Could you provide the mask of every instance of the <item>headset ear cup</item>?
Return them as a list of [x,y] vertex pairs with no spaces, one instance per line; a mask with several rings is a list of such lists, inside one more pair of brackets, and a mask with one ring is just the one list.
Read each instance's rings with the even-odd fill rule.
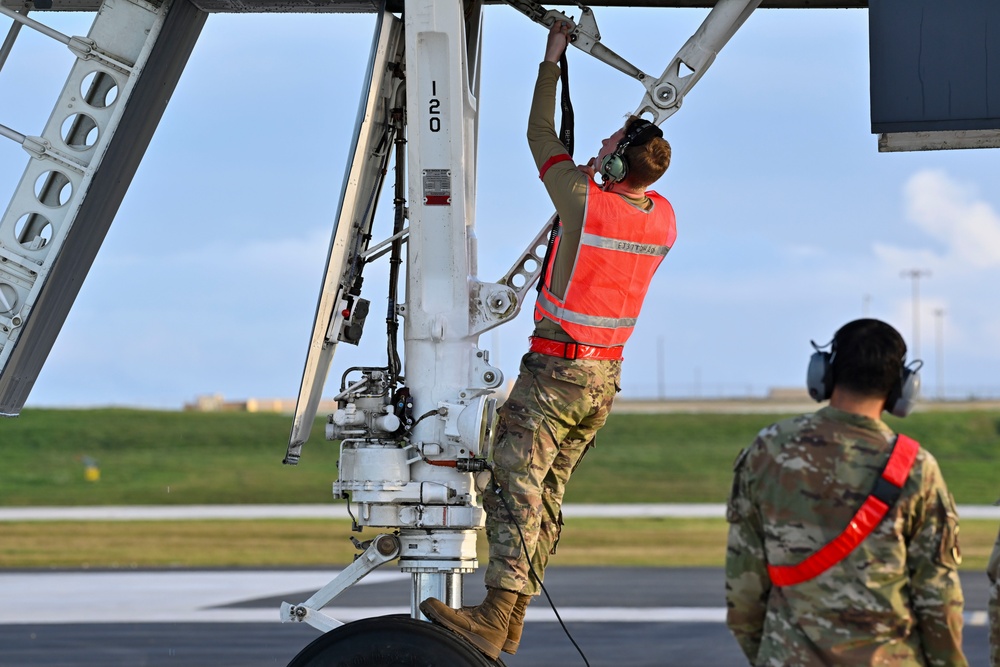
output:
[[806,381],[808,393],[815,401],[819,402],[829,399],[832,392],[832,382],[831,353],[823,351],[816,351],[811,355],[807,371]]
[[913,411],[920,389],[920,380],[919,371],[904,367],[901,372],[901,379],[893,388],[887,398],[885,408],[892,415],[898,417],[905,417]]
[[623,180],[627,173],[627,166],[623,158],[616,153],[611,153],[613,154],[603,157],[601,168],[601,173],[604,178],[612,182],[619,182]]

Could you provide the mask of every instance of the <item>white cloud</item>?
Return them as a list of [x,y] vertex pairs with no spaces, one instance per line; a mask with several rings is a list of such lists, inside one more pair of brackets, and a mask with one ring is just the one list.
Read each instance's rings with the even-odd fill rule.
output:
[[991,204],[978,197],[975,188],[954,180],[941,170],[924,170],[912,175],[904,189],[907,217],[922,230],[945,246],[945,255],[949,264],[962,265],[980,269],[1000,266],[1000,215]]
[[[942,384],[948,396],[985,395],[993,392],[989,379],[1000,361],[1000,350],[994,345],[1000,326],[1000,319],[989,306],[995,299],[994,286],[1000,275],[1000,209],[984,197],[972,178],[958,179],[942,169],[923,169],[911,175],[902,188],[905,217],[911,237],[906,242],[873,243],[873,251],[883,265],[882,272],[886,285],[896,282],[897,290],[888,310],[911,349],[911,358],[920,356],[927,364],[923,372],[927,396],[940,394]],[[914,318],[910,283],[902,272],[909,269],[930,270],[919,282],[919,312]]]

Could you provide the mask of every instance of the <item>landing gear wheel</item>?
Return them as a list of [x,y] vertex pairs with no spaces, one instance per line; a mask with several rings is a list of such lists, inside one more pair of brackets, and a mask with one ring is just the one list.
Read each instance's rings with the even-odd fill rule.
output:
[[503,667],[504,663],[500,660],[493,661],[458,636],[439,626],[405,616],[381,616],[348,623],[321,636],[306,647],[289,663],[288,667],[355,667],[359,665],[369,665],[383,667]]

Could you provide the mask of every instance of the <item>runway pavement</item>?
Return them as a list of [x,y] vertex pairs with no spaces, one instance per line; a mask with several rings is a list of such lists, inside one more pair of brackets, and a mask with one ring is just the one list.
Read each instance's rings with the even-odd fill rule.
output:
[[[159,571],[11,571],[0,573],[0,667],[241,666],[285,665],[319,633],[301,624],[283,625],[277,621],[280,601],[301,602],[336,575],[333,570],[167,570]],[[561,615],[594,666],[658,667],[677,665],[717,667],[743,664],[740,651],[724,626],[723,575],[718,568],[552,568],[547,574],[547,585]],[[338,597],[325,611],[340,621],[409,612],[409,576],[387,565]],[[516,656],[504,658],[509,667],[545,667],[584,664],[542,600],[529,607],[523,648]],[[973,666],[987,667],[985,574],[969,573],[962,576],[967,598],[966,648]],[[467,601],[481,599],[481,573],[465,577]]]
[[[129,570],[95,571],[11,570],[0,572],[0,667],[247,667],[284,666],[320,633],[307,625],[279,623],[278,610],[281,601],[302,602],[334,577],[336,570],[298,569],[220,570]],[[594,667],[725,667],[747,664],[725,626],[723,573],[718,568],[581,568],[553,566],[545,580],[560,615]],[[318,505],[28,508],[0,508],[0,521],[312,518],[348,518],[343,503]],[[323,611],[342,622],[409,611],[409,577],[388,564],[345,592]],[[555,667],[585,665],[542,600],[529,607],[523,645],[516,656],[503,656],[507,667]],[[965,647],[972,667],[988,667],[985,574],[972,572],[962,576],[966,599]],[[567,505],[564,510],[570,517],[723,517],[724,507],[713,505]],[[475,602],[482,597],[482,574],[466,575],[466,601]],[[959,507],[965,518],[1000,518],[998,507]]]

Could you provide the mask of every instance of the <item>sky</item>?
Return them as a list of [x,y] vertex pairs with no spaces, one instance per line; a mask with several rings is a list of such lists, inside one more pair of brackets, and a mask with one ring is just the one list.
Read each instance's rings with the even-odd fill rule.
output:
[[[925,396],[1000,396],[1000,318],[995,293],[1000,280],[1000,190],[994,186],[999,152],[975,150],[880,154],[870,128],[867,12],[863,10],[757,10],[663,127],[675,155],[669,171],[655,186],[676,208],[679,238],[655,278],[625,357],[622,397],[762,396],[772,388],[803,387],[811,340],[826,344],[841,324],[866,315],[896,326],[922,360]],[[211,15],[97,259],[28,400],[28,406],[128,406],[175,409],[205,393],[232,399],[293,397],[297,395],[375,21],[374,15],[222,15]],[[508,6],[489,6],[485,10],[477,214],[480,280],[499,280],[552,212],[524,140],[526,116],[546,31]],[[67,48],[25,29],[0,77],[0,123],[28,135],[40,132],[72,61]],[[706,10],[601,8],[594,9],[604,44],[647,72],[658,75],[707,14]],[[579,162],[585,161],[643,98],[641,84],[571,48],[570,69]],[[494,364],[513,380],[531,328],[529,301],[517,319],[481,336]],[[378,316],[369,318],[361,347],[339,346],[326,394],[335,393],[345,367],[384,364],[384,336]],[[0,202],[8,200],[28,160],[20,146],[0,137]],[[90,15],[38,13],[32,15],[70,34],[86,34]],[[366,275],[366,296],[379,314],[386,291],[378,267]],[[376,217],[376,236],[389,236],[392,211],[385,205]],[[912,269],[930,272],[919,279],[919,311],[914,320]]]

